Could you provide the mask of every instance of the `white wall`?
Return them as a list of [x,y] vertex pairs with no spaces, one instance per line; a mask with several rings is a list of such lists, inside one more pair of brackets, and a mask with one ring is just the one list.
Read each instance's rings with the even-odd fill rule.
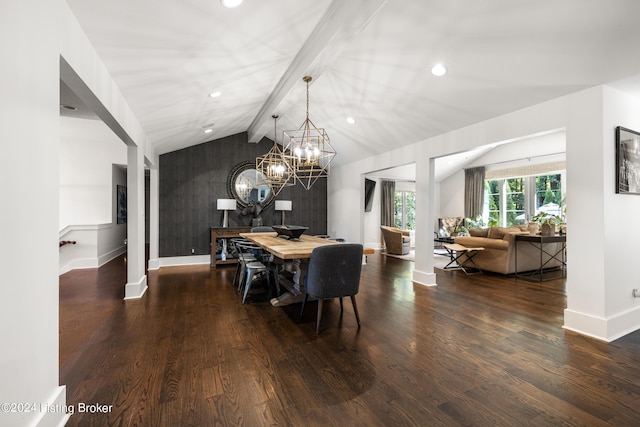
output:
[[371,209],[371,212],[364,212],[363,216],[364,228],[364,235],[363,246],[377,249],[381,248],[381,234],[380,230],[381,218],[381,180],[377,178],[367,178],[376,182]]
[[[640,287],[633,262],[638,254],[637,243],[640,238],[640,230],[634,226],[634,219],[640,211],[640,200],[637,196],[615,194],[615,127],[620,126],[640,130],[640,101],[605,86],[598,95],[602,98],[601,108],[593,108],[580,122],[586,129],[574,139],[568,138],[567,178],[569,182],[569,190],[567,194],[569,226],[568,238],[574,235],[576,229],[585,231],[575,237],[575,242],[569,248],[569,261],[581,260],[581,268],[574,271],[572,278],[567,284],[568,306],[565,312],[565,327],[610,341],[638,329],[640,314],[640,301],[632,297],[632,289]],[[570,148],[581,153],[580,159],[568,156]]]
[[[58,381],[58,297],[59,164],[57,160],[59,155],[59,46],[61,41],[59,30],[61,0],[23,0],[14,2],[3,1],[0,7],[0,67],[2,74],[0,81],[0,127],[2,134],[0,153],[3,208],[0,219],[3,228],[0,267],[3,277],[0,283],[0,331],[2,338],[2,350],[0,354],[0,402],[66,403],[65,391]],[[42,420],[41,425],[55,425],[63,420],[65,414],[34,412],[10,413],[1,411],[0,426],[30,425]]]
[[127,186],[126,170],[123,166],[127,161],[126,145],[100,120],[60,117],[60,239],[75,241],[76,245],[67,245],[60,248],[59,270],[60,274],[75,268],[94,268],[100,266],[127,250],[124,241],[127,235],[127,224],[117,224],[116,215],[117,198],[116,191],[117,185]]
[[[59,169],[60,145],[59,89],[61,74],[61,58],[68,62],[96,96],[95,107],[113,120],[111,125],[119,127],[121,139],[144,150],[151,162],[157,164],[157,158],[146,141],[146,136],[83,32],[63,0],[23,0],[14,2],[2,1],[0,8],[0,67],[2,74],[0,81],[0,120],[3,142],[0,146],[2,197],[11,208],[0,210],[4,242],[11,242],[2,246],[0,257],[3,279],[0,285],[3,297],[0,301],[0,327],[3,349],[0,353],[0,402],[30,402],[54,405],[66,405],[66,389],[59,385],[58,316],[59,293],[58,284],[58,250],[60,183]],[[61,412],[0,412],[0,425],[21,425],[55,426],[63,424],[67,416]],[[134,248],[144,254],[144,245]]]
[[604,88],[604,119],[602,141],[604,148],[604,174],[603,178],[604,194],[604,252],[606,269],[605,288],[605,316],[609,321],[608,334],[615,336],[636,330],[640,314],[640,300],[633,298],[632,290],[636,288],[640,289],[640,280],[632,260],[637,259],[640,254],[637,243],[640,239],[640,228],[634,225],[635,219],[640,213],[640,196],[615,194],[615,170],[614,129],[618,125],[640,132],[640,100],[626,95],[610,88]]
[[[101,120],[60,117],[60,230],[71,225],[92,225],[112,222],[114,211],[113,203],[114,197],[113,164],[127,165],[126,146]],[[119,184],[126,185],[126,180]]]

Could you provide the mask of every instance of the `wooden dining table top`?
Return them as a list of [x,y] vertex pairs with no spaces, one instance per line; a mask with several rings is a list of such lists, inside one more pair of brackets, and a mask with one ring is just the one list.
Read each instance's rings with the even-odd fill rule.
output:
[[311,253],[315,247],[334,244],[339,244],[339,242],[329,239],[305,235],[301,235],[299,240],[289,240],[285,238],[278,237],[276,232],[261,232],[259,233],[240,233],[240,236],[245,238],[271,253],[275,256],[282,259],[307,259],[311,257]]

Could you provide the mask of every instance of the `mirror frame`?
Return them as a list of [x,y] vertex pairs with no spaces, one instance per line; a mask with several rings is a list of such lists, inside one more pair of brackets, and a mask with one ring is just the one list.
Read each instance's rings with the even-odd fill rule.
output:
[[[248,170],[256,170],[256,166],[255,162],[249,161],[244,161],[234,166],[230,172],[227,179],[227,189],[228,195],[236,200],[240,208],[245,208],[249,204],[237,194],[235,184],[239,176],[244,172]],[[269,194],[262,203],[263,208],[269,207],[275,199],[274,193],[270,185],[264,184],[270,190]]]

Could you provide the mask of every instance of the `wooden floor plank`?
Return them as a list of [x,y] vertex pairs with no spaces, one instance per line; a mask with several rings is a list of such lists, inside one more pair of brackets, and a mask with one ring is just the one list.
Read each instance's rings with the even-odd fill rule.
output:
[[561,329],[566,302],[564,278],[538,284],[495,274],[468,276],[461,272],[436,270],[438,287],[425,287],[411,282],[413,262],[373,254],[363,268],[358,304],[362,325],[359,329],[348,299],[341,314],[338,300],[325,303],[320,336],[315,335],[316,303],[310,303],[300,318],[299,305],[271,307],[267,292],[255,292],[251,304],[242,304],[240,295],[231,283],[235,271],[232,267],[212,269],[207,265],[164,268],[149,273],[149,289],[141,300],[123,301],[126,266],[123,256],[98,269],[73,271],[60,276],[60,382],[66,386],[69,405],[99,403],[114,406],[110,414],[74,413],[68,426],[281,425],[334,426],[441,425],[635,425],[640,416],[640,331],[608,344]]

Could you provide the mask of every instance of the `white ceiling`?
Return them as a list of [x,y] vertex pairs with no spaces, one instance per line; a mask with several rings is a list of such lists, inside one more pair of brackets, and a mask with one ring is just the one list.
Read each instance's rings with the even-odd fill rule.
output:
[[[304,74],[314,77],[310,87],[310,118],[318,126],[326,129],[338,154],[333,164],[344,164],[592,86],[604,83],[640,95],[640,55],[635,54],[640,43],[637,19],[640,14],[640,0],[338,0],[247,0],[237,9],[224,9],[218,0],[66,0],[159,154],[246,131],[254,142],[265,136],[273,138],[272,114],[279,114],[278,130],[295,129],[305,120]],[[443,62],[450,71],[444,78],[433,77],[428,70],[437,62]],[[203,126],[214,123],[213,134],[203,135]],[[216,99],[207,95],[216,89],[224,93]],[[346,124],[345,117],[354,116],[356,125]]]

